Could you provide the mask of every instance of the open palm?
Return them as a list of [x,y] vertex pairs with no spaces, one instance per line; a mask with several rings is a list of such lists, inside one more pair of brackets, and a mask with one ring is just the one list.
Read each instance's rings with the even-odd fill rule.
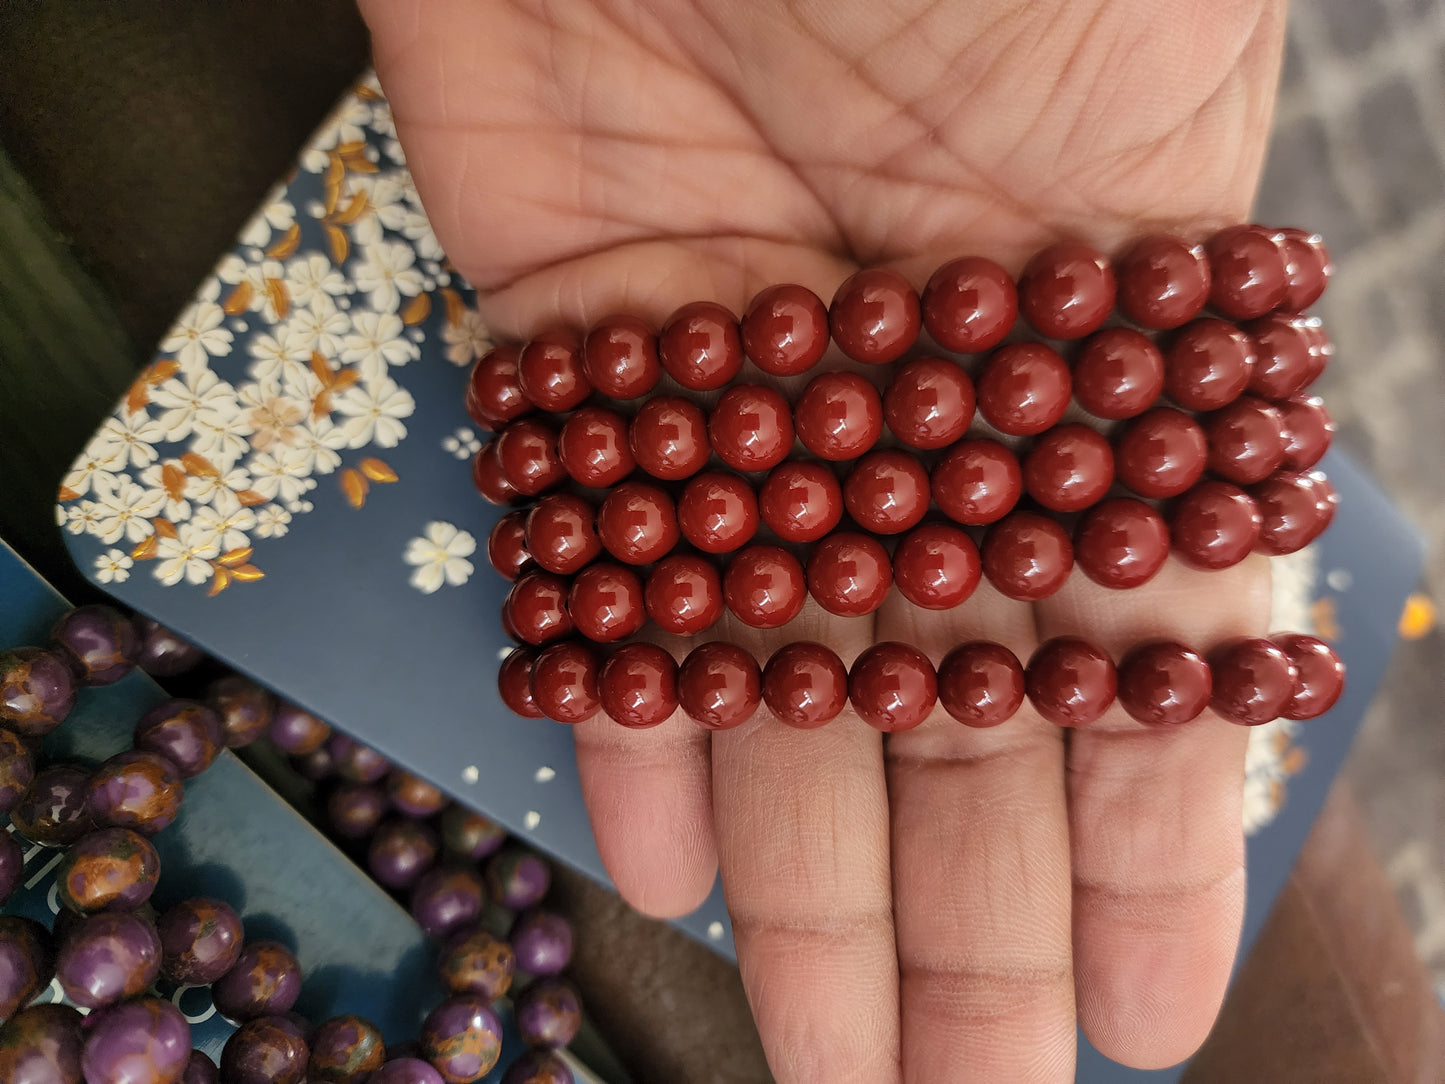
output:
[[[737,2],[366,0],[378,68],[432,223],[496,331],[517,337],[626,310],[658,321],[686,300],[718,300],[738,312],[760,286],[797,281],[826,298],[858,266],[890,264],[920,285],[932,268],[957,254],[984,253],[1016,268],[1030,249],[1065,234],[1106,248],[1153,227],[1196,233],[1244,215],[1258,175],[1282,41],[1283,0],[1170,5],[1157,0]],[[1173,1064],[1198,1046],[1216,1013],[1237,944],[1244,897],[1241,791],[1246,732],[1209,714],[1177,732],[1143,729],[1116,707],[1091,729],[1066,735],[1027,709],[997,730],[968,730],[938,712],[916,730],[885,739],[848,712],[823,730],[802,733],[764,719],[711,735],[680,716],[653,731],[632,732],[599,717],[577,728],[579,764],[599,847],[620,892],[642,911],[669,916],[697,905],[721,866],[746,986],[775,1076],[790,1081],[1072,1080],[1076,1019],[1104,1053],[1141,1067]],[[1142,639],[1168,637],[1199,645],[1267,630],[1269,568],[1261,557],[1221,573],[1201,573],[1171,562],[1146,589],[1111,593],[1077,574],[1055,597],[1030,607],[983,587],[960,609],[925,612],[894,594],[873,618],[836,618],[810,604],[792,624],[769,634],[730,624],[720,634],[759,653],[798,638],[826,641],[847,661],[875,639],[909,640],[937,661],[964,639],[997,639],[1025,658],[1041,639],[1075,632],[1116,654]]]

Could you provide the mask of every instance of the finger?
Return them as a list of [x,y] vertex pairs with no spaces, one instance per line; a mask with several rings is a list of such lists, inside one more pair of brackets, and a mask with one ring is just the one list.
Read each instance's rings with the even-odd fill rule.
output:
[[[1139,1068],[1173,1065],[1190,1055],[1206,1037],[1221,1003],[1238,943],[1245,897],[1242,792],[1247,731],[1208,712],[1180,728],[1149,728],[1135,722],[1116,704],[1097,724],[1071,735],[1068,774],[1074,884],[1074,961],[1080,1024],[1092,1043],[1105,1055]],[[1148,586],[1130,591],[1108,591],[1078,574],[1037,610],[1041,636],[1080,635],[1119,659],[1130,647],[1150,639],[1171,638],[1204,651],[1228,637],[1267,631],[1270,603],[1268,560],[1259,556],[1223,572],[1200,572],[1172,559]]]
[[[800,731],[779,723],[763,707],[753,721],[713,736],[714,800],[720,860],[744,983],[773,1073],[779,1082],[848,1081],[885,1084],[898,1080],[898,988],[889,873],[888,809],[880,737],[849,709],[820,730]],[[848,663],[872,640],[872,618],[830,618],[810,602],[797,620],[764,636],[719,636],[752,646],[761,661],[772,647],[803,638],[828,644]]]
[[[887,763],[893,814],[893,873],[902,994],[904,1080],[922,1082],[963,1080],[1072,1081],[1076,1036],[1071,965],[1068,827],[1062,783],[1063,741],[1059,730],[1025,705],[1008,723],[987,730],[964,727],[939,708],[918,729],[888,738]],[[952,647],[972,639],[995,639],[1026,660],[1036,642],[1032,608],[1004,597],[984,583],[967,603],[953,611],[926,611],[893,595],[880,615],[879,638],[914,642],[937,664]]]

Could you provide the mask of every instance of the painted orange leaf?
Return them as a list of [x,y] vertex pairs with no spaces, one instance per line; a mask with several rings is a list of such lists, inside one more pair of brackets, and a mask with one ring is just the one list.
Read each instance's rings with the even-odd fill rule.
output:
[[216,479],[221,476],[220,470],[205,457],[197,453],[187,452],[181,458],[181,463],[189,474],[200,477]]
[[218,560],[221,565],[232,567],[246,564],[250,559],[253,553],[253,547],[242,547],[223,553]]
[[401,315],[404,325],[413,326],[419,324],[426,319],[430,312],[431,306],[430,296],[426,293],[419,293],[403,310]]
[[392,483],[398,481],[398,475],[387,463],[378,458],[369,457],[362,460],[359,464],[360,470],[369,480],[379,483]]
[[293,223],[282,238],[265,252],[268,258],[280,260],[288,258],[296,252],[300,241],[300,223]]
[[173,523],[166,518],[157,517],[152,521],[157,536],[174,540],[177,536],[177,532]]
[[445,301],[448,325],[454,327],[459,326],[462,321],[465,310],[465,305],[457,291],[449,287],[443,287],[441,293]]
[[230,570],[232,577],[238,582],[253,582],[264,578],[264,572],[253,564],[244,564]]
[[243,506],[251,507],[266,503],[268,498],[254,490],[248,489],[236,492],[237,498]]
[[345,173],[345,165],[339,155],[334,150],[328,153],[329,163],[324,182],[326,194],[325,208],[327,214],[334,212],[339,199],[341,186]]
[[325,229],[335,264],[339,265],[345,262],[349,253],[349,242],[345,231],[339,227],[327,224]]
[[239,315],[245,313],[249,308],[254,295],[254,285],[249,281],[242,281],[230,294],[223,303],[223,311],[229,315]]
[[147,367],[142,374],[142,379],[148,384],[155,386],[162,384],[180,371],[180,363],[172,359],[162,359]]
[[62,502],[71,501],[78,498],[80,494],[68,486],[62,485],[58,491],[57,499]]
[[279,319],[283,319],[288,315],[290,307],[290,295],[283,280],[274,278],[267,278],[264,283],[268,297]]
[[229,571],[222,567],[216,567],[215,571],[215,575],[208,593],[208,597],[214,597],[228,586],[231,580],[231,575]]
[[158,549],[157,535],[151,535],[133,548],[130,556],[136,561],[154,559]]
[[358,98],[365,101],[374,101],[381,100],[382,96],[379,92],[362,82],[355,89],[355,93]]
[[162,483],[168,497],[177,501],[184,498],[186,483],[186,473],[173,462],[168,461],[162,465],[161,471]]
[[350,467],[341,472],[340,484],[346,499],[351,506],[358,509],[364,505],[369,486],[365,477],[358,471]]
[[128,413],[136,413],[144,409],[149,404],[149,389],[147,383],[143,380],[138,380],[129,390],[125,398],[125,407]]
[[326,359],[320,352],[313,350],[310,355],[310,367],[313,373],[324,386],[328,386],[333,376],[333,371]]
[[1290,775],[1295,775],[1302,771],[1307,762],[1308,756],[1307,750],[1299,746],[1293,746],[1283,758],[1282,769]]
[[345,209],[326,216],[325,222],[337,225],[346,225],[353,224],[369,210],[370,204],[365,193],[356,193]]

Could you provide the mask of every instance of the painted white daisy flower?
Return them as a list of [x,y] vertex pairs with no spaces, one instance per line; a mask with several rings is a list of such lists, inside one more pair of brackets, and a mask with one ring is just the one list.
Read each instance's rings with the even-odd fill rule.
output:
[[434,521],[426,525],[423,536],[410,539],[404,554],[404,561],[415,568],[409,580],[410,584],[423,593],[433,593],[445,584],[456,586],[466,583],[474,571],[472,563],[466,559],[475,552],[477,544],[474,536],[446,522]]
[[161,343],[161,350],[174,356],[183,369],[202,368],[207,366],[211,357],[221,357],[230,353],[234,336],[232,332],[223,326],[225,315],[220,305],[200,298],[188,307]]
[[406,435],[407,429],[400,419],[411,416],[415,409],[415,402],[410,393],[401,388],[390,378],[368,380],[346,392],[335,404],[337,411],[349,419],[342,426],[351,448],[360,448],[372,442],[383,448],[395,447]]
[[102,583],[123,582],[129,578],[129,572],[134,563],[131,557],[119,549],[112,549],[105,553],[96,557],[94,563],[96,579]]
[[129,456],[126,444],[114,440],[103,428],[87,445],[81,457],[63,479],[62,485],[78,496],[88,493],[96,486],[110,487],[115,484],[118,472],[125,468]]
[[458,366],[470,365],[492,346],[490,334],[479,313],[469,309],[463,311],[461,322],[455,326],[448,324],[442,328],[441,337],[446,346],[445,352],[449,361]]
[[97,534],[96,528],[101,515],[101,510],[98,504],[89,500],[82,500],[65,506],[65,528],[70,534],[79,535],[84,533]]
[[313,350],[329,360],[340,353],[342,338],[350,330],[351,319],[347,312],[341,310],[329,294],[315,293],[308,305],[295,307],[284,325],[297,348],[304,348],[308,356]]
[[283,508],[275,505],[268,505],[261,508],[257,513],[254,531],[257,536],[263,538],[278,538],[285,535],[292,518],[291,514]]
[[317,253],[309,253],[296,257],[287,263],[285,281],[292,300],[296,305],[310,305],[317,295],[338,296],[345,293],[346,283],[345,277],[337,271],[325,256]]
[[214,538],[223,553],[247,547],[249,542],[247,533],[256,526],[256,513],[250,508],[239,505],[226,513],[212,507],[203,507],[196,510],[192,523],[201,538]]
[[178,460],[167,460],[151,465],[139,475],[139,482],[146,491],[145,503],[160,499],[164,518],[177,522],[188,520],[192,512],[192,501],[198,499],[203,487],[203,479],[187,473]]
[[160,513],[166,502],[165,493],[138,484],[128,479],[118,482],[111,490],[99,494],[98,506],[100,510],[95,533],[104,543],[113,544],[124,538],[133,544],[151,535],[155,529],[149,520]]
[[210,530],[198,530],[193,522],[179,524],[175,538],[161,537],[158,541],[154,576],[166,585],[174,585],[183,579],[192,585],[204,583],[211,575],[212,571],[209,561],[220,555],[219,540]]
[[298,448],[276,446],[271,452],[258,452],[248,460],[246,467],[252,478],[252,489],[269,500],[279,500],[284,503],[298,500],[310,488],[306,485],[309,462],[306,453]]
[[195,418],[189,450],[205,457],[225,473],[249,451],[250,446],[247,438],[253,430],[242,413],[226,422],[210,414],[200,414]]
[[353,318],[353,333],[346,337],[341,355],[342,362],[357,364],[363,378],[374,381],[385,377],[388,366],[403,366],[420,355],[419,347],[404,336],[405,328],[401,319],[393,313],[360,312]]
[[221,423],[229,422],[238,412],[235,389],[229,384],[220,380],[212,369],[183,370],[181,375],[166,381],[150,393],[151,401],[165,410],[156,420],[169,441],[183,440],[192,432],[196,418],[203,413]]
[[211,506],[224,515],[243,507],[239,494],[251,489],[251,479],[247,471],[241,468],[230,467],[213,475],[198,476],[190,488],[191,498],[198,504]]
[[284,324],[274,326],[271,332],[261,332],[248,341],[248,351],[253,359],[247,370],[248,374],[260,382],[270,382],[279,386],[285,372],[292,367],[306,368],[310,353],[305,340],[290,327]]
[[286,198],[285,186],[276,186],[268,195],[264,204],[241,234],[239,240],[241,244],[263,248],[271,243],[273,235],[284,235],[294,223],[296,214],[295,206]]
[[309,416],[301,431],[301,439],[296,448],[308,457],[308,473],[326,475],[334,472],[341,464],[340,451],[348,447],[349,441],[343,429],[333,423],[329,415],[318,417]]
[[109,417],[100,430],[106,440],[116,445],[124,454],[124,461],[136,468],[144,468],[157,460],[158,454],[154,446],[165,439],[165,433],[162,427],[144,411]]
[[368,293],[371,307],[380,312],[395,312],[400,306],[402,296],[414,296],[422,291],[423,275],[414,265],[417,254],[411,244],[380,242],[363,246],[364,259],[355,267],[353,278],[359,290]]

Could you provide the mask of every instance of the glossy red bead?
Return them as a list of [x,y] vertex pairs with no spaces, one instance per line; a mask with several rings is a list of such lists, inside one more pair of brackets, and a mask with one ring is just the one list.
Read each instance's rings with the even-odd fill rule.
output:
[[496,453],[503,476],[517,492],[525,496],[535,496],[562,483],[568,475],[557,453],[558,431],[553,425],[539,418],[525,417],[510,422],[496,440]]
[[565,470],[577,484],[593,488],[608,488],[620,482],[630,474],[636,465],[628,441],[628,420],[610,408],[587,406],[573,413],[562,426],[557,443],[557,455]]
[[511,650],[501,664],[498,671],[498,689],[501,699],[512,712],[526,718],[544,718],[542,710],[537,705],[531,693],[530,684],[532,665],[537,653],[529,648],[516,648]]
[[1171,546],[1190,564],[1196,567],[1215,570],[1231,567],[1244,559],[1254,548],[1259,538],[1263,518],[1254,499],[1237,486],[1224,482],[1210,480],[1200,483],[1181,496],[1170,513]]
[[1270,232],[1259,226],[1241,225],[1227,228],[1212,236],[1206,243],[1211,272],[1210,304],[1228,318],[1240,320],[1262,316],[1281,304],[1288,290],[1284,253]]
[[1213,686],[1210,666],[1203,657],[1193,650],[1175,641],[1159,640],[1133,647],[1119,664],[1117,672],[1119,702],[1134,720],[1152,726],[1175,726],[1194,720],[1209,706]]
[[545,716],[560,723],[575,724],[584,721],[596,714],[600,706],[598,687],[599,657],[594,649],[578,642],[565,642],[547,647],[537,655],[531,669],[531,688],[533,700]]
[[1318,463],[1330,446],[1335,432],[1335,425],[1320,397],[1300,395],[1273,404],[1282,419],[1285,448],[1283,467],[1295,471],[1307,471]]
[[1252,338],[1235,325],[1221,320],[1207,318],[1194,321],[1178,331],[1165,356],[1166,391],[1179,406],[1192,411],[1216,410],[1237,399],[1249,384],[1256,362],[1256,347]]
[[822,373],[810,382],[796,403],[793,420],[797,436],[812,453],[824,459],[834,461],[857,458],[873,447],[882,433],[883,413],[881,397],[875,387],[859,374],[842,372]]
[[1290,698],[1281,710],[1282,717],[1298,720],[1314,719],[1331,709],[1342,694],[1345,683],[1345,666],[1332,647],[1320,639],[1307,634],[1289,633],[1272,637],[1275,644],[1289,659],[1296,669],[1296,680]]
[[533,570],[522,574],[513,585],[504,602],[506,616],[521,639],[529,644],[538,645],[550,642],[573,632],[573,623],[567,608],[568,582],[560,576],[540,570]]
[[765,480],[758,493],[758,505],[762,520],[778,537],[788,542],[801,543],[812,542],[825,535],[840,522],[844,509],[843,489],[830,469],[821,464],[802,461],[790,461],[774,469]]
[[617,559],[629,564],[648,564],[660,559],[677,545],[680,535],[673,500],[660,487],[644,482],[626,482],[613,489],[604,500],[598,511],[597,530],[604,547]]
[[749,304],[740,323],[741,342],[745,353],[762,371],[781,376],[796,375],[808,370],[821,359],[829,343],[828,312],[821,299],[804,287],[791,284],[781,284],[768,287],[758,293]]
[[1039,504],[1054,511],[1065,512],[1079,511],[1096,503],[1108,492],[1114,477],[1114,459],[1112,447],[1101,434],[1086,425],[1066,424],[1051,429],[1036,441],[1022,461],[1023,482],[1027,491]]
[[1013,509],[1022,494],[1023,484],[1020,465],[1012,451],[995,441],[981,438],[963,440],[953,447],[935,466],[931,474],[930,487],[933,500],[949,519],[967,525],[984,525],[997,521]]
[[497,453],[497,440],[493,439],[485,444],[473,458],[472,469],[473,483],[479,494],[491,503],[500,505],[509,503],[521,496],[516,489],[508,482],[503,472]]
[[725,464],[739,471],[768,471],[784,460],[793,447],[794,433],[791,408],[779,392],[765,385],[739,384],[728,389],[717,402],[708,418],[708,433],[712,449]]
[[672,396],[655,396],[646,401],[631,421],[629,429],[629,447],[638,465],[649,474],[660,479],[672,481],[691,477],[705,466],[711,454],[706,418],[702,410],[689,400]]
[[1006,270],[994,261],[981,257],[964,257],[947,262],[931,276],[921,299],[922,320],[930,335],[944,349],[959,353],[976,353],[990,349],[1002,341],[1013,327],[1018,313],[1018,297],[1015,285]]
[[534,564],[526,548],[525,538],[527,511],[517,510],[502,516],[493,527],[488,537],[487,551],[489,561],[494,570],[508,580],[515,581],[522,571]]
[[861,527],[878,534],[894,534],[908,529],[920,521],[928,509],[930,500],[930,477],[916,456],[898,450],[874,450],[858,461],[848,475],[843,486],[844,501],[848,511]]
[[539,409],[555,413],[570,411],[581,404],[590,395],[592,387],[584,372],[580,350],[567,333],[551,333],[529,342],[522,350],[518,360],[518,382],[525,397]]
[[677,710],[677,665],[669,653],[656,645],[641,643],[620,646],[603,664],[597,681],[601,709],[613,720],[623,726],[635,729],[649,728],[665,722]]
[[1203,429],[1191,416],[1173,409],[1161,407],[1150,410],[1129,423],[1115,441],[1115,470],[1118,479],[1141,496],[1158,499],[1173,496],[1185,491],[1202,477],[1208,457],[1208,446]]
[[1075,561],[1087,576],[1103,586],[1116,589],[1128,589],[1140,586],[1152,579],[1164,565],[1170,550],[1169,530],[1163,517],[1143,501],[1125,498],[1117,498],[1104,501],[1085,512],[1076,526],[1073,543]]
[[1114,420],[1134,417],[1155,405],[1165,386],[1164,362],[1159,349],[1147,336],[1128,328],[1105,328],[1088,337],[1082,345],[1074,363],[1072,374],[1072,393],[1081,407],[1097,417]]
[[1272,314],[1248,324],[1248,331],[1256,345],[1258,359],[1251,376],[1249,390],[1267,399],[1283,399],[1299,393],[1315,381],[1324,369],[1327,355],[1316,339],[1316,332],[1306,319],[1285,314]]
[[655,387],[661,375],[656,338],[648,324],[637,317],[619,315],[606,318],[593,327],[585,339],[582,352],[583,372],[599,394],[618,400],[632,399],[647,393]]
[[707,629],[720,619],[724,611],[723,583],[717,570],[711,563],[694,555],[674,554],[659,561],[647,577],[644,593],[647,614],[662,630],[678,635],[694,635]]
[[990,356],[979,378],[976,389],[978,410],[989,423],[1004,433],[1015,436],[1034,435],[1044,431],[1058,422],[1068,407],[1071,393],[1071,376],[1064,359],[1050,347],[1038,342],[1019,342],[1002,346]]
[[609,561],[601,561],[584,568],[572,581],[569,589],[567,607],[578,634],[596,643],[610,643],[630,636],[641,628],[647,617],[642,581],[632,569]]
[[981,560],[984,575],[995,588],[1008,597],[1023,601],[1038,601],[1055,593],[1068,578],[1074,563],[1072,547],[1067,533],[1055,520],[1029,512],[1015,511],[989,528],[981,548]]
[[906,363],[897,369],[885,392],[883,399],[884,416],[891,431],[904,444],[923,449],[942,448],[962,438],[971,424],[975,408],[975,397],[971,380],[961,367],[954,362],[938,358],[921,358]]
[[1294,694],[1298,677],[1297,668],[1286,653],[1267,638],[1240,638],[1218,646],[1210,655],[1213,689],[1211,704],[1214,711],[1229,721],[1243,725],[1260,725],[1278,718]]
[[784,646],[773,653],[762,672],[762,697],[768,708],[779,721],[799,729],[815,729],[834,719],[848,703],[848,672],[836,653],[824,645],[801,640]]
[[695,647],[680,666],[677,677],[678,700],[685,713],[695,722],[709,730],[731,729],[751,719],[761,701],[761,673],[754,658],[741,648],[727,642],[712,642]]
[[808,558],[806,573],[809,592],[819,606],[831,613],[842,616],[861,616],[873,613],[881,606],[892,584],[892,566],[887,552],[874,536],[846,531],[830,535],[814,546]]
[[1043,336],[1054,339],[1080,338],[1098,329],[1111,312],[1115,301],[1116,285],[1112,267],[1102,253],[1081,242],[1065,241],[1044,248],[1029,260],[1020,277],[1018,285],[1019,307],[1026,320]]
[[1251,489],[1251,494],[1258,505],[1261,516],[1261,530],[1255,549],[1271,556],[1280,556],[1295,552],[1307,546],[1325,529],[1333,515],[1332,505],[1321,500],[1322,495],[1311,476],[1297,472],[1279,471]]
[[514,344],[500,344],[478,359],[471,370],[465,395],[465,406],[472,419],[482,426],[493,429],[501,428],[506,422],[530,412],[532,405],[522,391],[518,377],[518,360],[521,350]]
[[1209,469],[1227,480],[1241,485],[1261,481],[1281,465],[1284,459],[1286,443],[1283,418],[1270,404],[1252,396],[1245,396],[1206,416],[1203,423],[1209,448],[1207,464]]
[[799,613],[807,596],[806,583],[802,566],[792,554],[776,545],[751,545],[737,552],[729,563],[723,577],[724,598],[728,608],[740,621],[752,628],[772,629],[785,624]]
[[925,524],[914,528],[903,537],[893,554],[893,578],[903,596],[917,606],[935,610],[950,609],[963,603],[972,595],[981,577],[981,563],[977,547],[969,536],[959,528],[948,524]]
[[1118,283],[1117,304],[1127,317],[1143,327],[1154,329],[1172,329],[1194,318],[1208,300],[1211,283],[1210,267],[1203,247],[1170,235],[1151,235],[1135,243],[1117,262],[1116,273]]
[[1312,470],[1307,475],[1314,487],[1319,518],[1318,532],[1323,532],[1332,522],[1340,501],[1338,494],[1324,473],[1318,470]]
[[702,391],[720,388],[731,382],[741,369],[743,356],[737,323],[732,313],[723,306],[710,302],[695,302],[684,305],[671,315],[659,335],[658,348],[662,367],[684,388]]
[[945,656],[938,670],[939,702],[954,719],[970,727],[987,728],[1004,723],[1018,711],[1025,699],[1025,673],[1016,656],[1001,644],[975,640],[956,647]]
[[845,354],[857,361],[879,364],[894,361],[913,345],[922,326],[919,298],[906,279],[898,272],[882,268],[859,270],[840,285],[829,306],[829,326],[833,340]]
[[754,536],[760,523],[758,499],[750,483],[735,475],[707,470],[689,480],[678,502],[677,517],[682,535],[696,548],[710,554],[728,553],[740,548]]
[[528,515],[526,525],[526,547],[532,558],[542,568],[560,575],[573,575],[602,553],[602,546],[595,529],[595,510],[588,501],[570,494],[551,494],[540,499]]
[[1284,255],[1287,288],[1280,307],[1288,312],[1302,312],[1320,298],[1326,288],[1333,269],[1322,237],[1297,228],[1284,228],[1276,232],[1276,239]]
[[1109,656],[1087,641],[1073,637],[1059,637],[1044,642],[1032,655],[1026,667],[1026,692],[1033,707],[1047,720],[1063,727],[1086,727],[1097,721],[1114,702],[1117,690],[1116,670]]
[[850,671],[848,683],[849,697],[854,709],[863,720],[876,729],[889,733],[909,730],[919,725],[935,707],[938,693],[937,675],[927,656],[909,644],[886,641],[867,648],[855,661]]

